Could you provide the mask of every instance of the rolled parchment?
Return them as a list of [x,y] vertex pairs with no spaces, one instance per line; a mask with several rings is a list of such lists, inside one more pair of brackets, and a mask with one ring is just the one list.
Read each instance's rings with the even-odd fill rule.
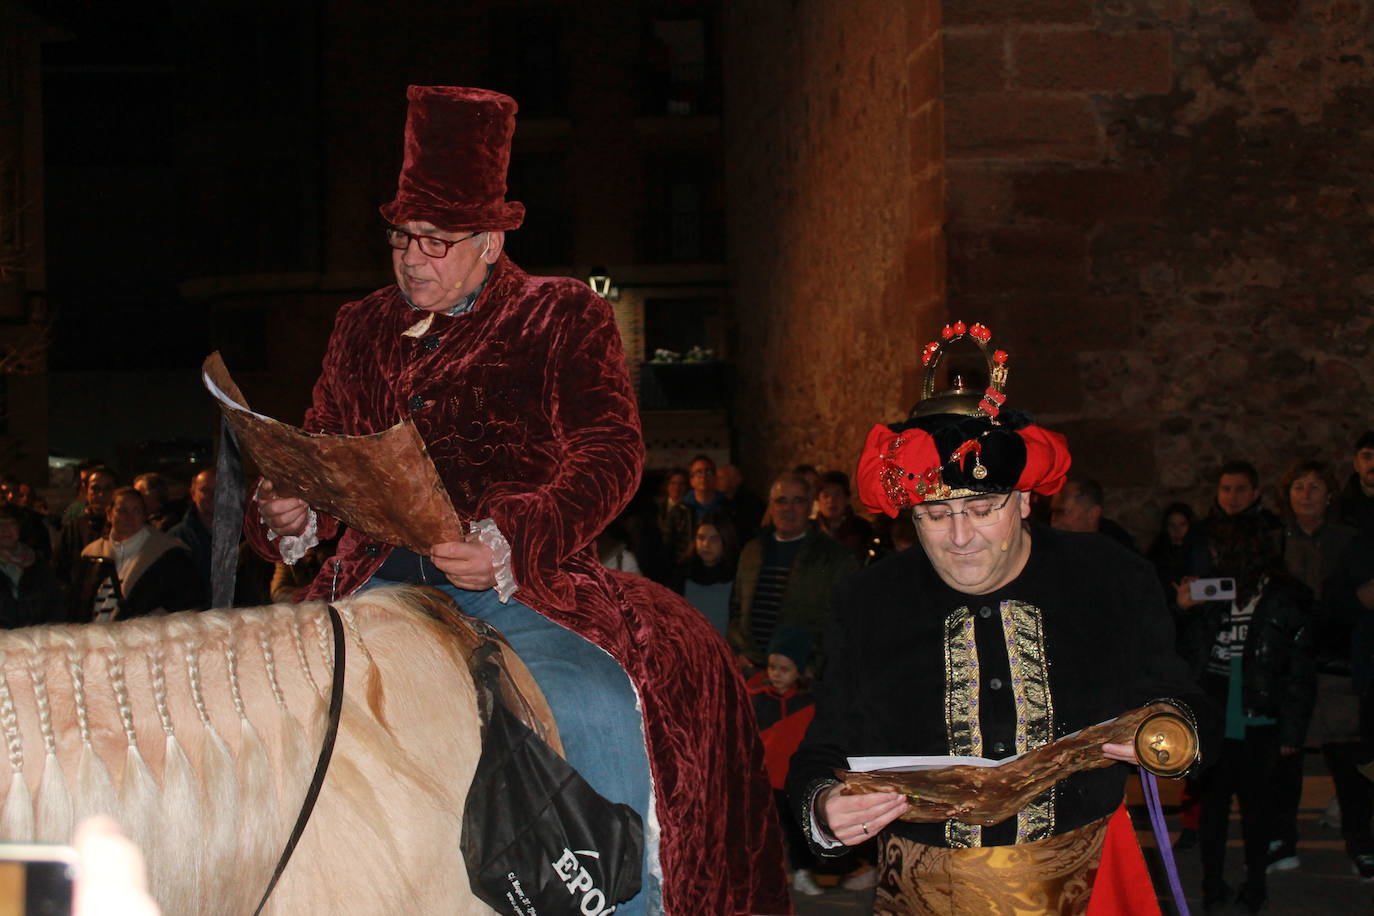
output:
[[[996,766],[959,765],[908,772],[853,772],[839,768],[835,772],[845,794],[893,792],[905,795],[912,806],[900,819],[911,822],[936,822],[952,819],[985,827],[1006,820],[1060,780],[1081,771],[1109,766],[1118,762],[1103,755],[1101,746],[1105,743],[1133,744],[1142,724],[1161,714],[1182,720],[1174,706],[1161,703],[1133,710],[1111,721],[1089,727]],[[1196,757],[1196,736],[1191,744]]]

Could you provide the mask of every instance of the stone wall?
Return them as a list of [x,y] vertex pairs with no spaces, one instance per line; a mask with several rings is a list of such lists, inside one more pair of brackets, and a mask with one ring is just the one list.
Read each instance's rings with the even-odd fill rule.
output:
[[1251,460],[1271,485],[1294,460],[1316,457],[1333,461],[1344,478],[1355,435],[1374,424],[1374,367],[1369,358],[1374,312],[1374,145],[1374,39],[1368,0],[979,0],[947,4],[944,14],[950,314],[987,323],[1012,355],[1011,400],[1070,435],[1076,466],[1108,486],[1109,510],[1142,539],[1153,533],[1159,508],[1177,498],[1207,510],[1217,466],[1232,456]]
[[764,0],[733,0],[725,5],[725,118],[731,281],[734,293],[735,353],[739,382],[735,403],[736,453],[753,485],[762,490],[773,473],[804,461],[852,472],[865,432],[873,422],[905,415],[919,384],[912,371],[927,329],[942,322],[944,293],[942,127],[938,1],[899,3],[882,0],[768,2]]
[[1269,485],[1296,459],[1327,458],[1344,477],[1354,437],[1374,424],[1371,336],[1374,325],[1374,0],[961,0],[938,11],[926,3],[745,2],[727,4],[727,150],[730,163],[731,247],[740,375],[738,455],[755,479],[800,459],[849,470],[868,424],[901,415],[914,397],[916,353],[946,317],[985,321],[1011,355],[1011,401],[1069,434],[1079,469],[1105,483],[1112,514],[1145,541],[1163,504],[1181,498],[1206,512],[1217,467],[1231,457],[1251,459]]

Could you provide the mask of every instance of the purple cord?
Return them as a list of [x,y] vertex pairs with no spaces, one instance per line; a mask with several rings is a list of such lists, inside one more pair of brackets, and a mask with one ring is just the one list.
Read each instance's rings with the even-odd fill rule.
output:
[[1162,804],[1155,775],[1141,766],[1140,771],[1142,786],[1154,833],[1157,841],[1174,898],[1179,916],[1190,916],[1190,911],[1183,893],[1163,812]]

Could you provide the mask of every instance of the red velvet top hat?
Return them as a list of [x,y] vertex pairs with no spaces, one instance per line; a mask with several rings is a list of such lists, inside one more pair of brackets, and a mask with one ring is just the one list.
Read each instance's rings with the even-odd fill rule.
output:
[[477,88],[411,85],[407,88],[408,110],[404,142],[404,158],[395,199],[379,209],[384,219],[396,226],[409,221],[426,221],[445,231],[511,230],[521,226],[525,209],[521,203],[505,201],[506,178],[517,107],[515,100],[501,93]]

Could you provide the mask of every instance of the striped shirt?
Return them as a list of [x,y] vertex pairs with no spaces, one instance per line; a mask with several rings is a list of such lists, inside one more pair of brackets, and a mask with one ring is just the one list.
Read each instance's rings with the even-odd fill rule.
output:
[[758,575],[750,611],[751,637],[756,646],[766,649],[776,627],[781,606],[793,566],[802,546],[804,534],[786,541],[779,541],[775,535],[769,535],[764,545],[762,562]]

